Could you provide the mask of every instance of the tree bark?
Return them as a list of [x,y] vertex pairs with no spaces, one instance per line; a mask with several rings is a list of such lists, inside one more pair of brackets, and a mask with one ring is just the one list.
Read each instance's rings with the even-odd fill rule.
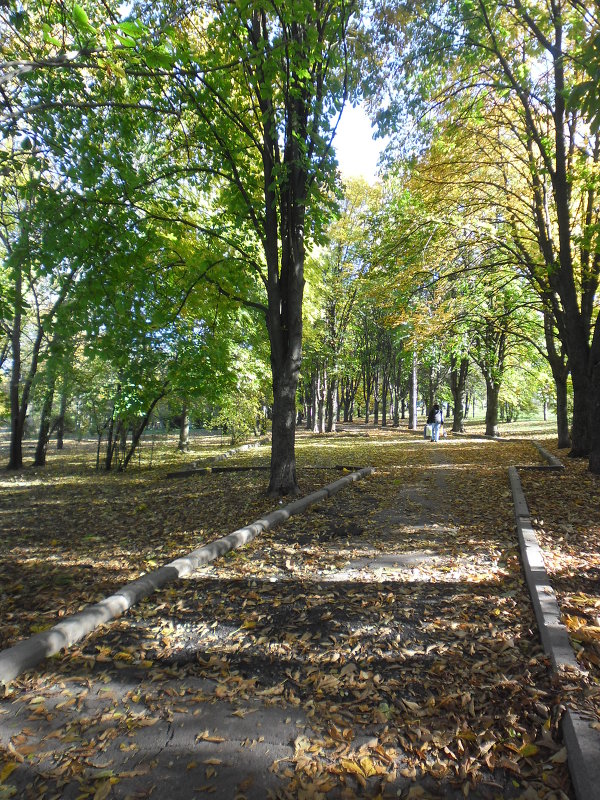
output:
[[51,415],[54,393],[55,382],[52,378],[47,389],[42,406],[39,430],[34,462],[34,466],[39,467],[45,465],[46,461],[47,448],[50,436]]
[[486,422],[486,435],[495,437],[499,437],[498,420],[498,401],[500,389],[500,385],[487,377],[486,378],[486,398],[487,402],[485,422]]
[[68,398],[68,388],[66,378],[64,375],[63,380],[60,398],[59,414],[56,425],[57,437],[57,442],[56,446],[57,450],[62,450],[64,446],[64,441],[65,421]]
[[134,428],[132,435],[132,441],[129,449],[123,461],[119,466],[119,471],[124,471],[127,467],[139,443],[141,437],[148,424],[154,409],[157,404],[164,396],[169,382],[165,381],[160,392],[152,402],[137,428]]
[[411,371],[409,390],[409,419],[408,426],[410,430],[416,430],[418,423],[417,409],[418,391],[417,368],[417,358],[416,353],[413,356]]
[[284,373],[278,376],[273,375],[274,387],[274,398],[272,428],[271,479],[269,487],[269,494],[275,496],[298,493],[298,488],[296,472],[295,451],[296,383],[295,376]]
[[335,379],[331,379],[327,387],[326,414],[325,432],[336,432],[337,411],[338,407],[337,398],[337,383]]
[[22,443],[25,419],[25,415],[21,413],[21,407],[19,393],[21,377],[21,355],[22,299],[22,268],[18,264],[15,268],[15,294],[13,324],[11,333],[12,351],[12,362],[10,388],[11,428],[11,434],[8,469],[21,469],[23,464]]
[[387,427],[387,402],[389,387],[389,382],[387,377],[384,373],[383,381],[382,394],[382,427]]
[[466,403],[466,382],[468,373],[469,359],[463,356],[458,364],[458,358],[452,354],[451,361],[451,388],[453,399],[454,410],[452,432],[464,432],[464,418]]
[[399,388],[396,386],[394,389],[393,419],[393,427],[399,427],[400,417],[400,407]]
[[591,431],[591,449],[589,457],[589,471],[595,474],[600,474],[600,424],[598,421],[600,418],[600,361],[596,361],[594,365],[591,378],[592,390],[592,407],[591,409],[592,419],[590,427]]

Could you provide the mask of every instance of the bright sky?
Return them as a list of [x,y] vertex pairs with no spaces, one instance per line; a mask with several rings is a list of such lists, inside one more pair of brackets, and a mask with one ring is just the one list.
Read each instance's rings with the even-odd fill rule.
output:
[[385,145],[385,140],[373,138],[373,129],[366,113],[359,104],[355,109],[349,105],[344,108],[334,141],[334,145],[341,172],[343,177],[363,177],[372,184],[376,177],[378,158]]

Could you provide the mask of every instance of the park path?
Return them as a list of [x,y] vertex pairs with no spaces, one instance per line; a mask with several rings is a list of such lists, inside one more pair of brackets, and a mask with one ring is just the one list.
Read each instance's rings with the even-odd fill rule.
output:
[[535,449],[526,444],[451,439],[436,445],[410,436],[361,430],[344,433],[354,463],[373,463],[378,472],[274,531],[151,598],[62,657],[43,664],[35,675],[19,680],[0,706],[0,741],[17,766],[0,784],[0,800],[14,787],[16,797],[104,798],[320,798],[387,797],[562,798],[571,796],[562,748],[554,739],[558,697],[551,684],[520,567],[506,466],[538,459]]

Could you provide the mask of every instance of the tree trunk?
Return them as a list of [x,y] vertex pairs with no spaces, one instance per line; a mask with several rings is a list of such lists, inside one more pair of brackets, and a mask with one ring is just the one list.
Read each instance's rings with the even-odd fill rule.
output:
[[186,452],[189,450],[189,438],[190,424],[188,407],[185,402],[182,407],[181,416],[180,433],[178,447],[179,451]]
[[336,432],[337,406],[337,384],[335,380],[331,380],[327,387],[326,414],[326,423],[325,428],[326,432]]
[[341,400],[343,408],[343,422],[348,423],[350,420],[350,399],[349,378],[344,378],[342,385],[342,398]]
[[314,423],[314,382],[315,378],[313,373],[311,376],[311,382],[306,384],[304,395],[305,417],[305,429],[311,431]]
[[[266,324],[269,337],[273,395],[272,436],[269,495],[278,496],[299,493],[296,473],[295,450],[296,394],[302,358],[302,314],[305,248],[304,239],[308,169],[302,146],[306,144],[308,135],[308,121],[312,110],[309,102],[302,92],[292,91],[286,101],[286,122],[282,130],[271,96],[266,92],[257,98],[261,114],[264,205],[262,209],[263,243],[267,274],[266,287],[267,295]],[[250,37],[257,56],[256,69],[257,85],[269,86],[273,78],[264,74],[262,56],[265,42],[269,37],[266,12],[256,9],[251,12]],[[302,48],[300,28],[294,26],[290,33],[295,47]]]
[[50,429],[51,415],[54,393],[54,380],[51,379],[44,400],[41,411],[40,425],[34,463],[35,467],[44,466],[46,462],[46,458],[47,448],[50,436]]
[[[152,402],[149,408],[139,424],[139,426],[132,431],[132,440],[131,445],[123,461],[119,466],[119,471],[124,471],[127,467],[130,460],[135,452],[142,434],[146,428],[156,404],[164,397],[169,382],[165,381],[161,391],[158,395]],[[187,408],[184,406],[184,410],[187,417]]]
[[584,457],[590,454],[590,432],[589,428],[591,399],[591,387],[588,375],[579,368],[573,369],[573,363],[570,356],[569,361],[571,368],[571,375],[573,387],[573,410],[571,434],[572,446],[569,456],[574,457]]
[[458,359],[454,356],[451,357],[451,388],[453,399],[454,410],[452,432],[464,432],[464,412],[466,405],[466,383],[468,372],[469,361],[467,357],[462,357],[459,364],[457,364]]
[[101,446],[103,434],[103,429],[98,431],[97,447],[96,458],[96,470],[98,471],[100,467],[100,456]]
[[486,420],[486,435],[495,437],[499,437],[498,420],[498,413],[499,409],[498,404],[500,385],[487,378],[486,379],[486,396],[487,402],[485,422]]
[[417,359],[416,354],[413,354],[409,390],[409,419],[408,426],[410,430],[416,430],[418,423],[417,408],[418,392],[417,369]]
[[116,444],[118,440],[117,436],[118,434],[118,425],[117,428],[117,433],[115,433],[115,413],[114,408],[108,425],[107,436],[107,443],[105,459],[105,470],[110,471],[112,467],[112,461]]
[[15,268],[15,292],[13,324],[11,334],[12,363],[10,387],[9,391],[11,415],[11,434],[8,469],[21,469],[23,464],[22,445],[25,417],[21,412],[19,392],[21,376],[21,350],[22,304],[22,271],[19,264]]
[[595,474],[600,474],[600,363],[596,362],[593,369],[591,378],[592,390],[592,406],[591,411],[592,419],[590,424],[591,436],[591,449],[589,459],[589,471]]
[[63,375],[63,380],[60,399],[59,413],[56,425],[57,437],[57,442],[56,446],[57,450],[62,450],[64,446],[64,441],[65,421],[68,398],[68,386],[65,378]]
[[567,375],[554,378],[556,394],[556,414],[557,418],[558,448],[563,449],[571,446],[571,440],[569,428],[568,411],[568,400]]
[[296,393],[297,377],[285,373],[280,376],[273,376],[274,388],[274,396],[272,427],[271,478],[268,493],[273,496],[298,493],[295,457],[295,441]]
[[325,408],[326,382],[323,373],[319,369],[317,376],[315,386],[315,407],[313,427],[313,432],[320,434],[324,432]]
[[393,420],[393,427],[399,427],[400,417],[400,392],[398,387],[396,386],[394,390]]

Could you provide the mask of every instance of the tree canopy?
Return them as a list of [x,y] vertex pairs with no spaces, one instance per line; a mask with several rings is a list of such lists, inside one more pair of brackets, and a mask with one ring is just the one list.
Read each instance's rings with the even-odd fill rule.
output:
[[[598,68],[598,18],[583,3],[489,0],[353,3],[308,0],[279,6],[254,0],[228,0],[194,5],[138,2],[130,6],[31,3],[2,6],[0,149],[0,366],[5,377],[3,404],[11,420],[11,468],[23,466],[22,441],[30,419],[40,424],[36,463],[42,463],[52,429],[61,430],[70,403],[87,410],[87,429],[106,442],[105,466],[127,466],[147,425],[166,403],[181,421],[196,407],[198,418],[248,433],[270,419],[272,449],[269,491],[274,495],[297,493],[294,441],[299,417],[314,431],[334,431],[338,420],[358,413],[377,424],[397,424],[408,404],[411,427],[417,425],[417,404],[444,400],[454,407],[454,430],[461,430],[470,387],[482,394],[488,434],[497,435],[498,414],[545,399],[552,379],[560,442],[600,472],[600,335],[597,294],[600,263],[598,107],[593,87]],[[341,182],[335,162],[335,130],[346,103],[362,96],[390,143],[379,183]],[[525,400],[513,376],[521,370],[533,377]],[[50,422],[59,399],[62,411]]]

